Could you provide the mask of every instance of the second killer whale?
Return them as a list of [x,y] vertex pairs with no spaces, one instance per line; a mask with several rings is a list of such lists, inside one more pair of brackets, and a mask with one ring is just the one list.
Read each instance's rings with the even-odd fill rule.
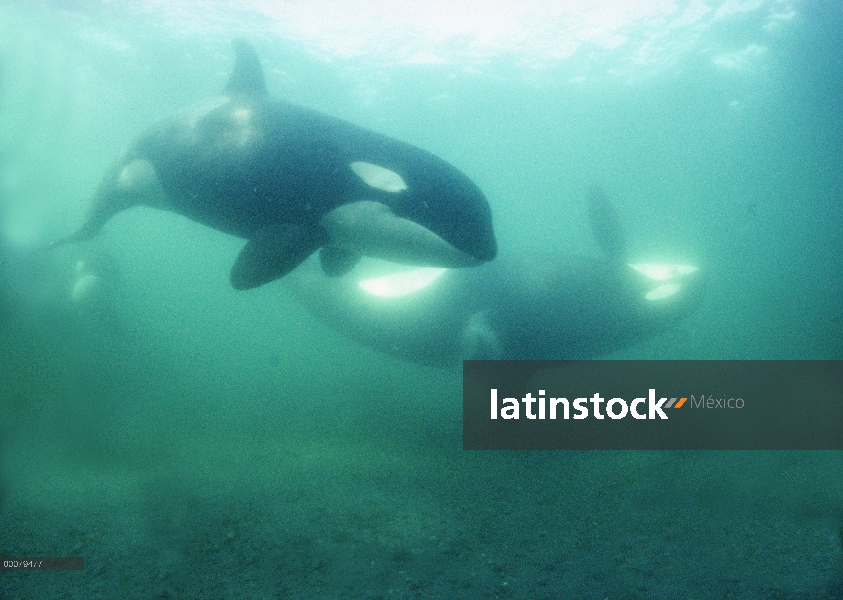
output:
[[145,205],[171,211],[218,230],[248,240],[231,269],[231,284],[238,289],[251,289],[286,275],[318,249],[323,272],[335,276],[350,270],[362,254],[411,265],[471,267],[493,259],[497,251],[490,208],[482,191],[462,172],[435,154],[322,113],[272,98],[266,88],[262,67],[254,49],[246,41],[234,40],[235,67],[222,94],[211,97],[151,127],[119,157],[98,186],[87,220],[77,232],[51,245],[93,238],[113,215],[132,206]]
[[414,269],[380,275],[382,265],[364,263],[342,277],[328,278],[309,261],[284,281],[295,296],[313,314],[349,338],[396,358],[424,365],[447,368],[458,367],[463,359],[490,360],[570,360],[593,359],[626,347],[666,329],[693,311],[702,299],[705,279],[701,270],[693,265],[633,262],[628,259],[623,229],[616,209],[601,190],[593,188],[588,197],[590,225],[601,256],[503,252],[492,261],[471,269]]

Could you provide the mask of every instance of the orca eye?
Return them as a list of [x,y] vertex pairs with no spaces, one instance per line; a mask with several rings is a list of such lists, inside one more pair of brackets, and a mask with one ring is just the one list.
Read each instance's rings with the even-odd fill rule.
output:
[[375,164],[359,161],[354,161],[349,166],[353,172],[365,182],[369,186],[382,191],[393,193],[398,193],[408,188],[402,177],[397,173],[386,168]]

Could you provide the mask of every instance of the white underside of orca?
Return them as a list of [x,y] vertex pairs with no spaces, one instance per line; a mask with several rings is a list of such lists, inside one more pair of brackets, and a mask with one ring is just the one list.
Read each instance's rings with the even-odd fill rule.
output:
[[329,212],[321,219],[320,224],[329,237],[327,246],[404,264],[443,267],[465,267],[478,265],[480,261],[457,249],[434,233],[413,221],[397,216],[386,205],[370,200],[362,200],[341,205]]
[[426,288],[448,270],[446,268],[424,267],[372,278],[362,279],[357,284],[364,291],[373,296],[388,298],[405,296]]
[[[593,193],[592,228],[604,257],[546,254],[502,256],[478,267],[466,269],[404,267],[365,257],[342,277],[328,277],[310,260],[288,278],[292,290],[316,315],[348,337],[394,357],[426,365],[454,368],[464,359],[559,360],[596,358],[630,345],[667,328],[687,314],[704,298],[703,268],[677,261],[628,260],[619,218],[610,201],[599,191]],[[399,182],[373,168],[360,176],[385,187]]]
[[[389,298],[400,298],[420,291],[426,288],[439,278],[448,269],[440,268],[428,268],[424,267],[397,272],[371,278],[361,279],[357,284],[363,291],[373,296]],[[697,272],[699,268],[691,265],[664,263],[629,263],[629,267],[644,276],[652,285],[648,286],[643,298],[649,301],[663,300],[675,296],[684,288],[683,278]]]

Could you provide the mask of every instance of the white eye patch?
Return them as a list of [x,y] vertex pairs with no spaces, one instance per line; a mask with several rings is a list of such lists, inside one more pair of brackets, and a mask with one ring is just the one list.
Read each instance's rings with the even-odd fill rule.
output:
[[682,285],[678,283],[665,283],[651,290],[644,296],[646,300],[654,301],[664,299],[674,295],[682,289]]
[[353,172],[357,175],[369,186],[383,191],[393,193],[397,193],[407,189],[408,187],[400,175],[390,170],[375,164],[360,161],[356,161],[349,164]]
[[697,271],[698,267],[688,265],[672,264],[644,263],[629,264],[629,266],[642,274],[655,281],[664,281],[680,277],[691,274]]
[[683,278],[698,271],[698,267],[689,265],[650,263],[629,264],[629,266],[657,284],[645,294],[644,299],[651,301],[662,300],[676,295],[683,287]]

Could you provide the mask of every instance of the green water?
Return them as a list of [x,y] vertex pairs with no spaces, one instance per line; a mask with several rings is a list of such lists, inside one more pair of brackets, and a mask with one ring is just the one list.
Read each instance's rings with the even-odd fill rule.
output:
[[[408,365],[358,345],[318,322],[276,282],[247,293],[231,290],[227,274],[242,242],[171,214],[140,208],[116,216],[96,241],[35,258],[19,249],[43,244],[75,229],[103,172],[125,146],[153,122],[222,89],[231,66],[230,38],[243,35],[257,47],[272,94],[413,143],[454,163],[483,189],[491,204],[500,251],[598,252],[588,227],[585,197],[589,185],[601,184],[621,212],[632,256],[699,264],[710,277],[705,300],[694,314],[665,333],[608,357],[644,359],[843,359],[843,150],[841,14],[829,4],[758,3],[686,26],[677,23],[685,7],[619,28],[624,43],[583,45],[567,57],[548,29],[522,30],[510,45],[495,46],[486,38],[421,38],[420,30],[393,31],[378,18],[391,15],[389,5],[363,11],[381,37],[309,38],[290,25],[296,12],[322,11],[325,30],[342,32],[327,4],[284,3],[286,14],[273,20],[261,2],[233,8],[214,3],[130,4],[90,2],[0,3],[0,221],[4,242],[0,317],[0,554],[84,556],[84,572],[0,572],[1,598],[493,598],[838,598],[843,596],[843,455],[837,453],[462,452],[460,373]],[[112,276],[98,306],[79,308],[68,301],[78,260],[106,263]],[[443,61],[408,60],[431,51]]]

